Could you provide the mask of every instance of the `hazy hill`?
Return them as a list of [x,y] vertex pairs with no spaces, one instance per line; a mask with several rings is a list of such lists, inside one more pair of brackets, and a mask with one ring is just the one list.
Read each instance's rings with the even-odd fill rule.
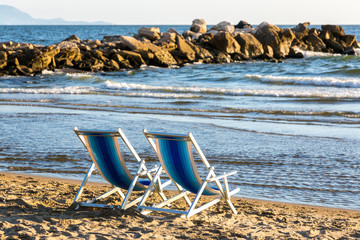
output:
[[94,22],[72,21],[67,21],[61,18],[49,19],[37,19],[32,17],[27,13],[21,11],[14,7],[6,5],[0,5],[0,25],[103,25],[110,24],[111,26],[111,23],[103,22]]

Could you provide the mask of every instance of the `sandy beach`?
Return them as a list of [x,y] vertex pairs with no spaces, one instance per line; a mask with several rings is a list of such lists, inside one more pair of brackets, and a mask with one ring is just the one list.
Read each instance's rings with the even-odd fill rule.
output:
[[[72,180],[56,179],[35,176],[6,173],[0,173],[0,239],[67,239],[71,238],[80,239],[158,239],[360,239],[360,211],[337,209],[238,198],[232,200],[239,214],[234,216],[225,204],[218,204],[196,215],[189,220],[170,216],[143,216],[133,208],[125,211],[106,209],[82,208],[76,211],[71,204],[80,182]],[[84,192],[84,196],[94,196],[110,188],[108,184],[92,183]],[[107,200],[107,204],[120,204],[115,195]],[[179,207],[185,206],[184,202],[179,201]]]

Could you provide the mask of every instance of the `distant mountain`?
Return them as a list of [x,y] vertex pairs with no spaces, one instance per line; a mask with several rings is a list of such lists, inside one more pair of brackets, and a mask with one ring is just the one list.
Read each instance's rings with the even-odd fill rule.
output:
[[0,5],[0,25],[112,25],[112,23],[105,22],[99,21],[95,22],[73,21],[67,21],[61,18],[49,19],[37,19],[32,17],[27,13],[21,11],[14,7],[6,5]]

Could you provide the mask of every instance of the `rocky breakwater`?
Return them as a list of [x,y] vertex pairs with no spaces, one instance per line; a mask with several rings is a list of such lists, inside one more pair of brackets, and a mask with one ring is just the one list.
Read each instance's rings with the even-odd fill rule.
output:
[[255,28],[245,21],[241,21],[235,26],[228,22],[222,22],[208,29],[206,23],[203,19],[195,19],[189,30],[181,34],[172,28],[163,34],[157,27],[147,28],[143,27],[139,29],[137,34],[133,36],[104,36],[102,40],[80,40],[77,36],[73,35],[59,43],[48,46],[43,46],[27,43],[4,42],[0,43],[0,75],[32,75],[40,73],[45,70],[68,69],[75,71],[118,71],[122,69],[138,68],[143,65],[166,67],[196,62],[211,63],[228,63],[236,61],[259,60],[267,60],[277,62],[286,58],[303,58],[302,51],[313,51],[354,55],[360,46],[354,35],[345,35],[343,27],[335,25],[322,25],[321,29],[309,28],[310,23],[301,23],[293,28],[284,29],[272,24],[264,22]]

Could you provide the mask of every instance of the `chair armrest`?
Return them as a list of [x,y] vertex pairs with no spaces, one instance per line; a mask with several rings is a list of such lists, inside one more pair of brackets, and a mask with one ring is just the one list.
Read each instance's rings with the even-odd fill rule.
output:
[[211,182],[227,177],[233,175],[237,173],[237,171],[233,171],[233,172],[228,173],[215,177],[211,178],[206,181]]

